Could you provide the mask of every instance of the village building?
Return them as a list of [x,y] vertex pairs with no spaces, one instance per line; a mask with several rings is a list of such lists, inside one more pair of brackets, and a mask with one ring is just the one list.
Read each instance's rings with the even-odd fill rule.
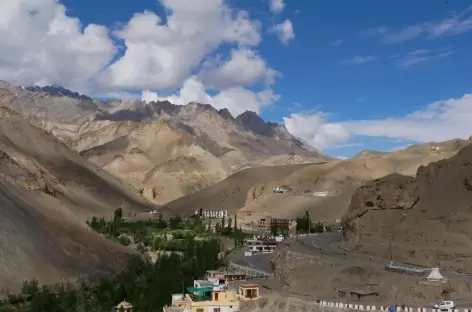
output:
[[289,187],[285,185],[278,185],[273,189],[273,193],[285,194],[293,190]]
[[202,218],[216,218],[220,219],[224,217],[228,217],[228,213],[227,210],[207,210],[202,208],[200,209],[195,211],[195,215],[197,215],[201,217]]
[[285,218],[280,218],[264,217],[259,219],[258,223],[258,227],[264,229],[268,229],[272,227],[276,227],[281,229],[284,230],[289,230],[293,223],[293,219]]
[[124,300],[114,307],[113,310],[115,312],[134,312],[134,307],[128,302]]
[[246,248],[245,255],[248,256],[256,254],[266,254],[273,253],[278,245],[279,243],[283,241],[283,237],[282,236],[278,236],[274,238],[260,238],[246,239]]
[[214,281],[218,280],[218,286],[222,287],[223,283],[227,288],[229,282],[235,281],[246,280],[247,277],[246,274],[234,272],[226,270],[217,271],[215,270],[207,270],[205,276],[206,280],[210,281]]
[[172,304],[163,308],[163,312],[235,312],[239,310],[239,299],[238,295],[235,291],[225,290],[215,290],[213,286],[208,286],[204,287],[187,287],[188,294],[176,294],[172,295]]
[[241,284],[239,287],[238,292],[239,298],[243,300],[255,300],[260,298],[260,286],[257,284]]

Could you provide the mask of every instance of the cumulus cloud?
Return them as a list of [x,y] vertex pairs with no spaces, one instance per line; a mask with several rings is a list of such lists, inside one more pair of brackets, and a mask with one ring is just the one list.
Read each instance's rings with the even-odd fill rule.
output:
[[237,86],[250,86],[262,80],[267,84],[272,84],[277,73],[276,71],[268,66],[265,60],[260,57],[256,52],[245,48],[238,49],[233,49],[231,52],[230,58],[222,61],[221,57],[207,61],[203,64],[200,76],[204,84],[219,89],[224,89]]
[[330,123],[326,121],[323,113],[310,114],[302,114],[294,113],[287,117],[283,118],[285,126],[290,133],[295,136],[301,138],[318,149],[322,149],[344,143],[349,140],[350,136],[349,132],[342,126],[334,123]]
[[66,16],[66,8],[55,0],[22,0],[10,1],[2,0],[0,14],[0,78],[19,84],[59,84],[84,88],[88,81],[97,76],[113,57],[116,53],[116,49],[108,34],[108,29],[103,26],[92,24],[83,27],[78,19]]
[[284,10],[285,6],[285,1],[283,0],[269,0],[269,5],[271,12],[276,13],[276,14],[280,13]]
[[160,96],[157,92],[144,91],[142,95],[142,100],[146,102],[157,101],[162,101],[166,100],[177,105],[183,105],[194,101],[209,104],[218,109],[227,108],[234,117],[248,110],[259,113],[263,107],[271,104],[280,98],[274,93],[272,89],[268,88],[258,92],[254,92],[239,86],[225,89],[213,96],[207,92],[202,82],[196,77],[190,77],[184,84],[177,95],[167,96]]
[[[22,85],[36,84],[40,85],[58,84],[90,95],[132,98],[141,90],[151,90],[155,95],[181,90],[174,99],[178,101],[199,101],[229,108],[234,112],[246,109],[259,111],[279,97],[270,89],[278,73],[272,69],[257,51],[257,47],[261,41],[261,21],[251,19],[248,12],[230,6],[228,0],[160,0],[166,15],[161,17],[150,11],[135,13],[130,20],[111,33],[107,27],[93,24],[82,25],[79,19],[67,15],[65,6],[57,0],[18,0],[12,1],[0,0],[0,78]],[[274,1],[273,9],[277,12],[283,11],[284,1]],[[232,48],[228,56],[218,48],[224,45]],[[118,49],[113,39],[122,40],[124,49]],[[262,91],[252,91],[251,86],[264,84]],[[286,33],[283,40],[289,40],[294,36]],[[209,89],[218,94],[212,97],[207,93]],[[213,55],[218,51],[224,53],[217,57]]]
[[103,78],[113,86],[122,88],[143,89],[170,90],[180,87],[202,60],[207,55],[224,43],[236,44],[240,46],[254,46],[259,44],[261,37],[259,33],[260,23],[249,19],[247,12],[230,8],[221,0],[201,0],[197,1],[173,0],[160,0],[169,12],[165,25],[160,17],[151,12],[138,13],[121,29],[115,32],[115,36],[125,41],[126,51],[121,58],[107,69],[107,75]]
[[286,19],[285,21],[281,23],[274,26],[271,30],[274,34],[275,33],[281,42],[286,45],[292,40],[295,38],[295,35],[292,23],[290,20]]
[[472,133],[472,94],[467,94],[460,98],[437,101],[430,104],[424,109],[416,111],[401,117],[389,117],[381,119],[367,120],[353,120],[336,123],[327,122],[322,113],[318,113],[310,115],[294,114],[283,119],[289,132],[306,140],[316,147],[323,149],[335,147],[348,141],[350,137],[359,136],[382,137],[422,142],[441,141],[456,138],[468,138]]

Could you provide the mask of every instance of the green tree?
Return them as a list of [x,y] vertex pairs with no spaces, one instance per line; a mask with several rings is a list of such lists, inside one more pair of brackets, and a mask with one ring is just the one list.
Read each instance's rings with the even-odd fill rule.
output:
[[171,217],[169,220],[169,227],[172,229],[176,229],[181,227],[183,219],[179,216],[174,216],[176,217]]
[[123,220],[122,215],[123,217],[123,211],[121,207],[117,209],[116,209],[114,213],[114,222],[119,222]]
[[167,227],[167,223],[163,218],[162,214],[159,214],[158,216],[157,227],[158,229],[162,229]]
[[232,219],[230,218],[229,217],[228,222],[227,233],[231,233],[232,229]]
[[274,224],[270,226],[270,229],[272,236],[277,236],[279,231],[279,228]]
[[320,222],[316,222],[312,228],[312,232],[315,233],[322,233],[324,231],[324,227],[322,223]]
[[130,245],[131,241],[128,236],[124,235],[120,235],[118,241],[120,244],[126,246]]
[[212,232],[211,218],[208,219],[207,232],[210,233]]

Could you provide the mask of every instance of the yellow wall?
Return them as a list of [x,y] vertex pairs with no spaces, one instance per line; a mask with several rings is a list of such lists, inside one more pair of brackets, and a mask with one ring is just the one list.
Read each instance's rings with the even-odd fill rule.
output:
[[[191,302],[190,308],[191,312],[198,312],[198,309],[203,309],[203,312],[209,312],[209,308],[211,307],[220,306],[227,306],[227,307],[231,306],[236,307],[234,306],[239,306],[239,300],[237,295],[236,292],[232,291],[227,291],[223,292],[219,292],[218,301],[213,300],[211,301]],[[213,297],[214,299],[214,294]]]

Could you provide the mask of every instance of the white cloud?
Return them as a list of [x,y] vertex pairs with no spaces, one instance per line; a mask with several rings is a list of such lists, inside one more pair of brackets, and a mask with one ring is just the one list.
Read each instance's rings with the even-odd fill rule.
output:
[[377,60],[378,59],[374,56],[373,55],[369,56],[355,56],[349,59],[346,59],[342,61],[343,64],[354,65],[359,65],[363,64]]
[[435,141],[441,141],[456,138],[468,138],[472,133],[472,124],[470,121],[472,117],[472,95],[466,94],[462,98],[437,101],[429,105],[423,110],[416,111],[403,117],[391,118],[387,118],[379,120],[370,120],[350,121],[341,124],[354,135],[383,136],[391,138],[405,139],[424,142]]
[[323,113],[311,114],[313,115],[293,113],[288,117],[284,117],[284,123],[288,131],[293,135],[301,138],[318,149],[322,149],[344,143],[350,138],[349,132],[342,126],[338,124],[326,122]]
[[[250,109],[258,112],[279,98],[270,87],[279,73],[270,67],[256,49],[261,41],[261,22],[250,18],[248,12],[231,7],[228,0],[160,0],[166,16],[159,16],[149,11],[134,14],[130,20],[112,33],[106,27],[94,24],[81,25],[80,20],[66,15],[66,8],[56,0],[0,0],[0,78],[22,85],[35,84],[41,85],[58,84],[80,92],[96,96],[123,97],[127,99],[135,98],[135,90],[150,90],[154,92],[145,92],[144,96],[156,96],[163,91],[181,90],[177,96],[171,97],[180,104],[195,101],[212,104],[220,108],[226,107],[235,113]],[[233,48],[228,55],[212,56],[222,44]],[[113,37],[124,41],[124,45],[117,57],[119,50],[113,41]],[[259,92],[249,89],[260,82],[264,83],[264,90]],[[283,11],[284,2],[274,2],[274,11]],[[290,33],[284,35],[285,40],[293,39],[293,28]],[[209,96],[207,89],[218,92],[216,96]]]
[[194,101],[202,103],[209,104],[218,109],[227,108],[233,116],[237,116],[247,110],[250,110],[259,113],[264,106],[268,106],[280,98],[270,88],[257,92],[252,91],[239,86],[222,90],[214,96],[208,94],[203,84],[195,77],[190,77],[183,85],[178,94],[166,97],[159,96],[156,92],[144,91],[142,95],[142,100],[146,102],[161,100],[159,101],[167,100],[172,103],[179,105],[184,105],[190,102]]
[[333,148],[348,141],[350,137],[359,136],[382,137],[422,142],[441,141],[457,138],[468,138],[472,133],[472,94],[467,94],[460,98],[437,101],[430,104],[423,110],[419,110],[402,117],[392,117],[370,120],[354,120],[335,123],[330,123],[326,121],[321,113],[309,115],[294,114],[283,119],[289,132],[304,139],[319,148]]
[[283,0],[269,0],[269,5],[270,9],[272,12],[277,14],[282,12],[284,10],[285,6],[285,1]]
[[266,84],[272,84],[277,73],[277,72],[269,67],[264,59],[263,59],[254,51],[244,48],[240,48],[231,50],[231,55],[229,59],[222,62],[220,58],[215,59],[205,62],[199,75],[205,85],[220,89],[224,89],[237,86],[249,86],[258,82],[262,79]]
[[335,40],[331,42],[330,43],[331,46],[337,47],[341,46],[344,42],[344,40],[340,39],[336,40]]
[[397,44],[423,36],[428,39],[433,39],[441,37],[463,34],[472,30],[472,14],[471,16],[472,6],[469,6],[466,10],[440,20],[433,20],[407,26],[397,31],[393,31],[383,27],[372,28],[361,33],[367,36],[381,36],[383,44]]
[[433,50],[419,49],[421,50],[416,50],[408,53],[402,56],[397,57],[397,65],[404,68],[408,68],[416,64],[423,63],[429,61],[442,59],[452,55],[456,52],[455,51],[449,50]]
[[171,90],[179,87],[199,65],[204,57],[215,50],[221,43],[231,43],[244,46],[254,46],[259,44],[261,37],[259,33],[260,23],[249,19],[248,12],[230,9],[223,0],[202,0],[189,2],[185,0],[161,0],[162,4],[168,9],[167,23],[165,25],[158,16],[151,12],[137,13],[124,28],[115,33],[119,38],[125,40],[126,50],[125,55],[108,68],[104,81],[108,81],[114,87],[137,89]]
[[108,29],[102,26],[90,24],[83,27],[78,19],[66,16],[66,8],[55,0],[0,0],[0,23],[0,78],[19,84],[59,84],[67,86],[74,86],[79,89],[84,88],[89,81],[98,75],[116,53],[116,49],[108,34]]
[[281,23],[274,26],[271,31],[274,32],[282,43],[287,45],[289,42],[295,38],[295,35],[292,23],[290,20],[286,19],[285,21]]

